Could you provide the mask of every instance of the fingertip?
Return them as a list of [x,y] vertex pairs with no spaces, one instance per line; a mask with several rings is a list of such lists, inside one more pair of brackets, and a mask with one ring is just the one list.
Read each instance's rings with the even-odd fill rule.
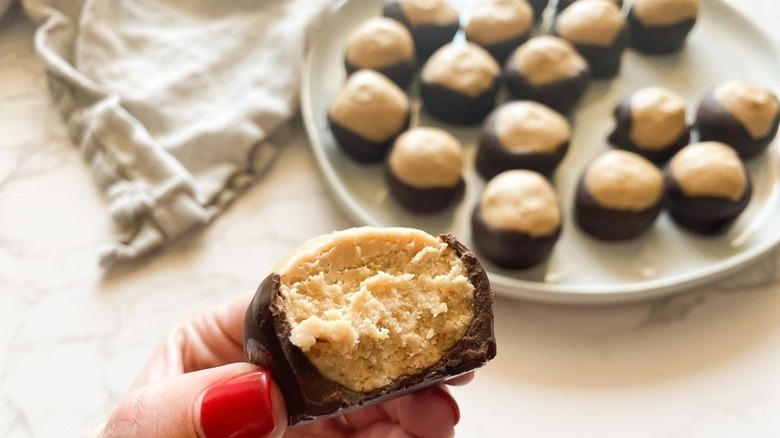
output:
[[452,411],[453,417],[453,426],[458,424],[460,419],[460,411],[458,403],[456,401],[445,387],[438,385],[429,389],[433,393],[448,404]]
[[454,435],[454,427],[458,422],[460,415],[457,403],[443,386],[437,385],[402,398],[398,408],[399,422],[403,428],[415,436],[422,438],[429,438],[450,437]]
[[231,437],[235,438],[252,437],[275,438],[283,435],[287,427],[287,417],[286,406],[281,392],[266,370],[248,365],[248,369],[243,372],[215,382],[202,392],[195,406],[195,421],[199,436],[207,438]]
[[475,374],[473,371],[453,378],[446,381],[445,384],[452,386],[460,386],[465,385],[469,383],[474,379]]

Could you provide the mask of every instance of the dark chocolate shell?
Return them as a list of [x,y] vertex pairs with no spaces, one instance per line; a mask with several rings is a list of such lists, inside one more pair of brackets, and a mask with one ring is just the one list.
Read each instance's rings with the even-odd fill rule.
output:
[[245,318],[245,353],[247,361],[269,370],[284,397],[286,402],[290,425],[340,415],[350,410],[389,400],[407,393],[419,390],[480,367],[496,355],[496,345],[493,329],[493,293],[487,275],[474,254],[451,235],[443,235],[439,238],[453,249],[466,269],[470,283],[474,287],[473,318],[461,339],[435,364],[415,374],[404,376],[385,386],[365,392],[354,391],[324,376],[307,357],[301,349],[290,342],[291,328],[286,316],[280,296],[280,274],[272,273],[261,283],[247,311]]

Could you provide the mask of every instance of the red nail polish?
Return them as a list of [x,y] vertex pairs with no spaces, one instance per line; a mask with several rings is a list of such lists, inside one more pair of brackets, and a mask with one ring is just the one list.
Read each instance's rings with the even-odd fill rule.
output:
[[200,422],[202,431],[207,438],[238,438],[261,437],[273,431],[275,426],[270,389],[270,378],[266,370],[249,372],[220,383],[206,390],[202,400],[200,411]]
[[431,389],[439,396],[447,400],[453,412],[454,416],[454,424],[457,425],[460,419],[460,412],[459,407],[457,403],[449,392],[440,386],[433,386]]

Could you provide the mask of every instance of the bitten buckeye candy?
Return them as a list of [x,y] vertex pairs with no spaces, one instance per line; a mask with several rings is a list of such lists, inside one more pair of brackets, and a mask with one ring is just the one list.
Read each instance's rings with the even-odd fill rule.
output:
[[734,150],[727,145],[717,142],[703,142],[689,145],[676,154],[664,168],[664,177],[668,199],[668,210],[673,220],[683,228],[701,235],[717,235],[726,232],[746,208],[751,197],[751,185],[743,164]]
[[414,42],[408,30],[398,22],[387,18],[375,17],[364,22],[353,31],[347,39],[345,57],[345,67],[348,75],[360,69],[372,69],[382,73],[402,88],[408,84],[414,73],[416,63]]
[[484,122],[480,135],[475,163],[477,171],[484,177],[489,179],[502,172],[513,169],[525,169],[537,171],[547,176],[551,175],[567,152],[572,129],[564,116],[546,106],[532,101],[511,101],[496,108]]
[[577,104],[587,89],[591,76],[588,64],[569,42],[555,36],[544,35],[532,38],[520,46],[510,55],[504,67],[504,75],[509,93],[514,99],[535,100],[565,114]]
[[376,162],[381,161],[395,138],[408,127],[410,120],[410,106],[408,98],[402,90],[383,75],[372,70],[361,70],[351,75],[344,86],[331,105],[328,114],[328,124],[339,146],[352,158],[361,162]]
[[472,43],[460,44],[449,43],[438,50],[428,59],[422,70],[420,89],[422,101],[425,109],[433,116],[445,122],[462,125],[478,123],[494,108],[498,89],[498,81],[500,73],[500,67],[484,49]]
[[488,182],[472,215],[472,240],[478,252],[497,265],[508,269],[520,269],[529,268],[539,264],[549,257],[560,235],[562,223],[562,213],[557,195],[551,185],[541,174],[526,170],[512,170],[500,174]]
[[676,94],[669,90],[659,87],[647,87],[636,91],[621,101],[614,111],[616,125],[614,130],[609,137],[609,142],[616,147],[637,153],[659,165],[663,164],[690,141],[690,128],[686,119],[685,102]]
[[465,30],[466,39],[486,49],[499,63],[503,63],[509,54],[518,46],[527,40],[534,23],[533,11],[527,0],[480,0],[474,9]]
[[638,51],[648,54],[667,54],[679,51],[683,47],[688,35],[694,26],[698,15],[698,0],[636,0],[629,10],[628,19],[630,30],[630,45]]
[[290,425],[341,414],[353,409],[388,400],[478,368],[496,356],[496,345],[493,330],[493,294],[486,274],[474,255],[451,235],[443,235],[437,238],[414,229],[362,227],[337,232],[310,240],[281,260],[260,286],[246,313],[244,345],[247,360],[270,371],[286,402]]
[[625,19],[613,1],[609,0],[582,0],[574,3],[562,11],[554,22],[552,33],[570,42],[589,64],[591,74],[595,78],[606,78],[615,76],[619,71],[623,52],[628,42],[628,30]]
[[404,207],[412,212],[429,213],[444,209],[463,195],[465,184],[462,176],[464,163],[462,146],[458,139],[446,131],[437,128],[420,127],[410,129],[398,137],[390,151],[385,166],[385,175],[390,194]]
[[578,183],[574,204],[575,220],[579,227],[588,234],[598,239],[609,241],[620,241],[636,238],[649,229],[661,211],[664,194],[664,185],[661,171],[645,158],[630,152],[618,150],[612,150],[601,155],[587,165]]
[[459,28],[459,18],[457,12],[444,0],[391,0],[384,6],[384,16],[398,21],[408,28],[415,42],[418,59],[423,62],[434,52],[443,45],[452,41]]
[[704,97],[697,110],[695,126],[702,141],[716,141],[725,143],[734,148],[743,159],[753,158],[765,150],[777,134],[780,121],[780,105],[776,96],[769,89],[743,81],[733,80],[718,84]]

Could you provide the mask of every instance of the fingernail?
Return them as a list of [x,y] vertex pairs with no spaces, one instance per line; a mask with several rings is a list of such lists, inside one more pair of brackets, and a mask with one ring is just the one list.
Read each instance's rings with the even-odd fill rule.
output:
[[261,370],[246,373],[220,383],[207,389],[203,396],[200,411],[200,422],[202,431],[207,438],[228,438],[261,437],[273,431],[275,426],[270,389],[270,378],[267,371]]
[[450,393],[440,386],[434,386],[430,389],[438,396],[445,399],[448,403],[453,411],[454,419],[454,424],[457,425],[460,419],[460,413],[459,406]]

